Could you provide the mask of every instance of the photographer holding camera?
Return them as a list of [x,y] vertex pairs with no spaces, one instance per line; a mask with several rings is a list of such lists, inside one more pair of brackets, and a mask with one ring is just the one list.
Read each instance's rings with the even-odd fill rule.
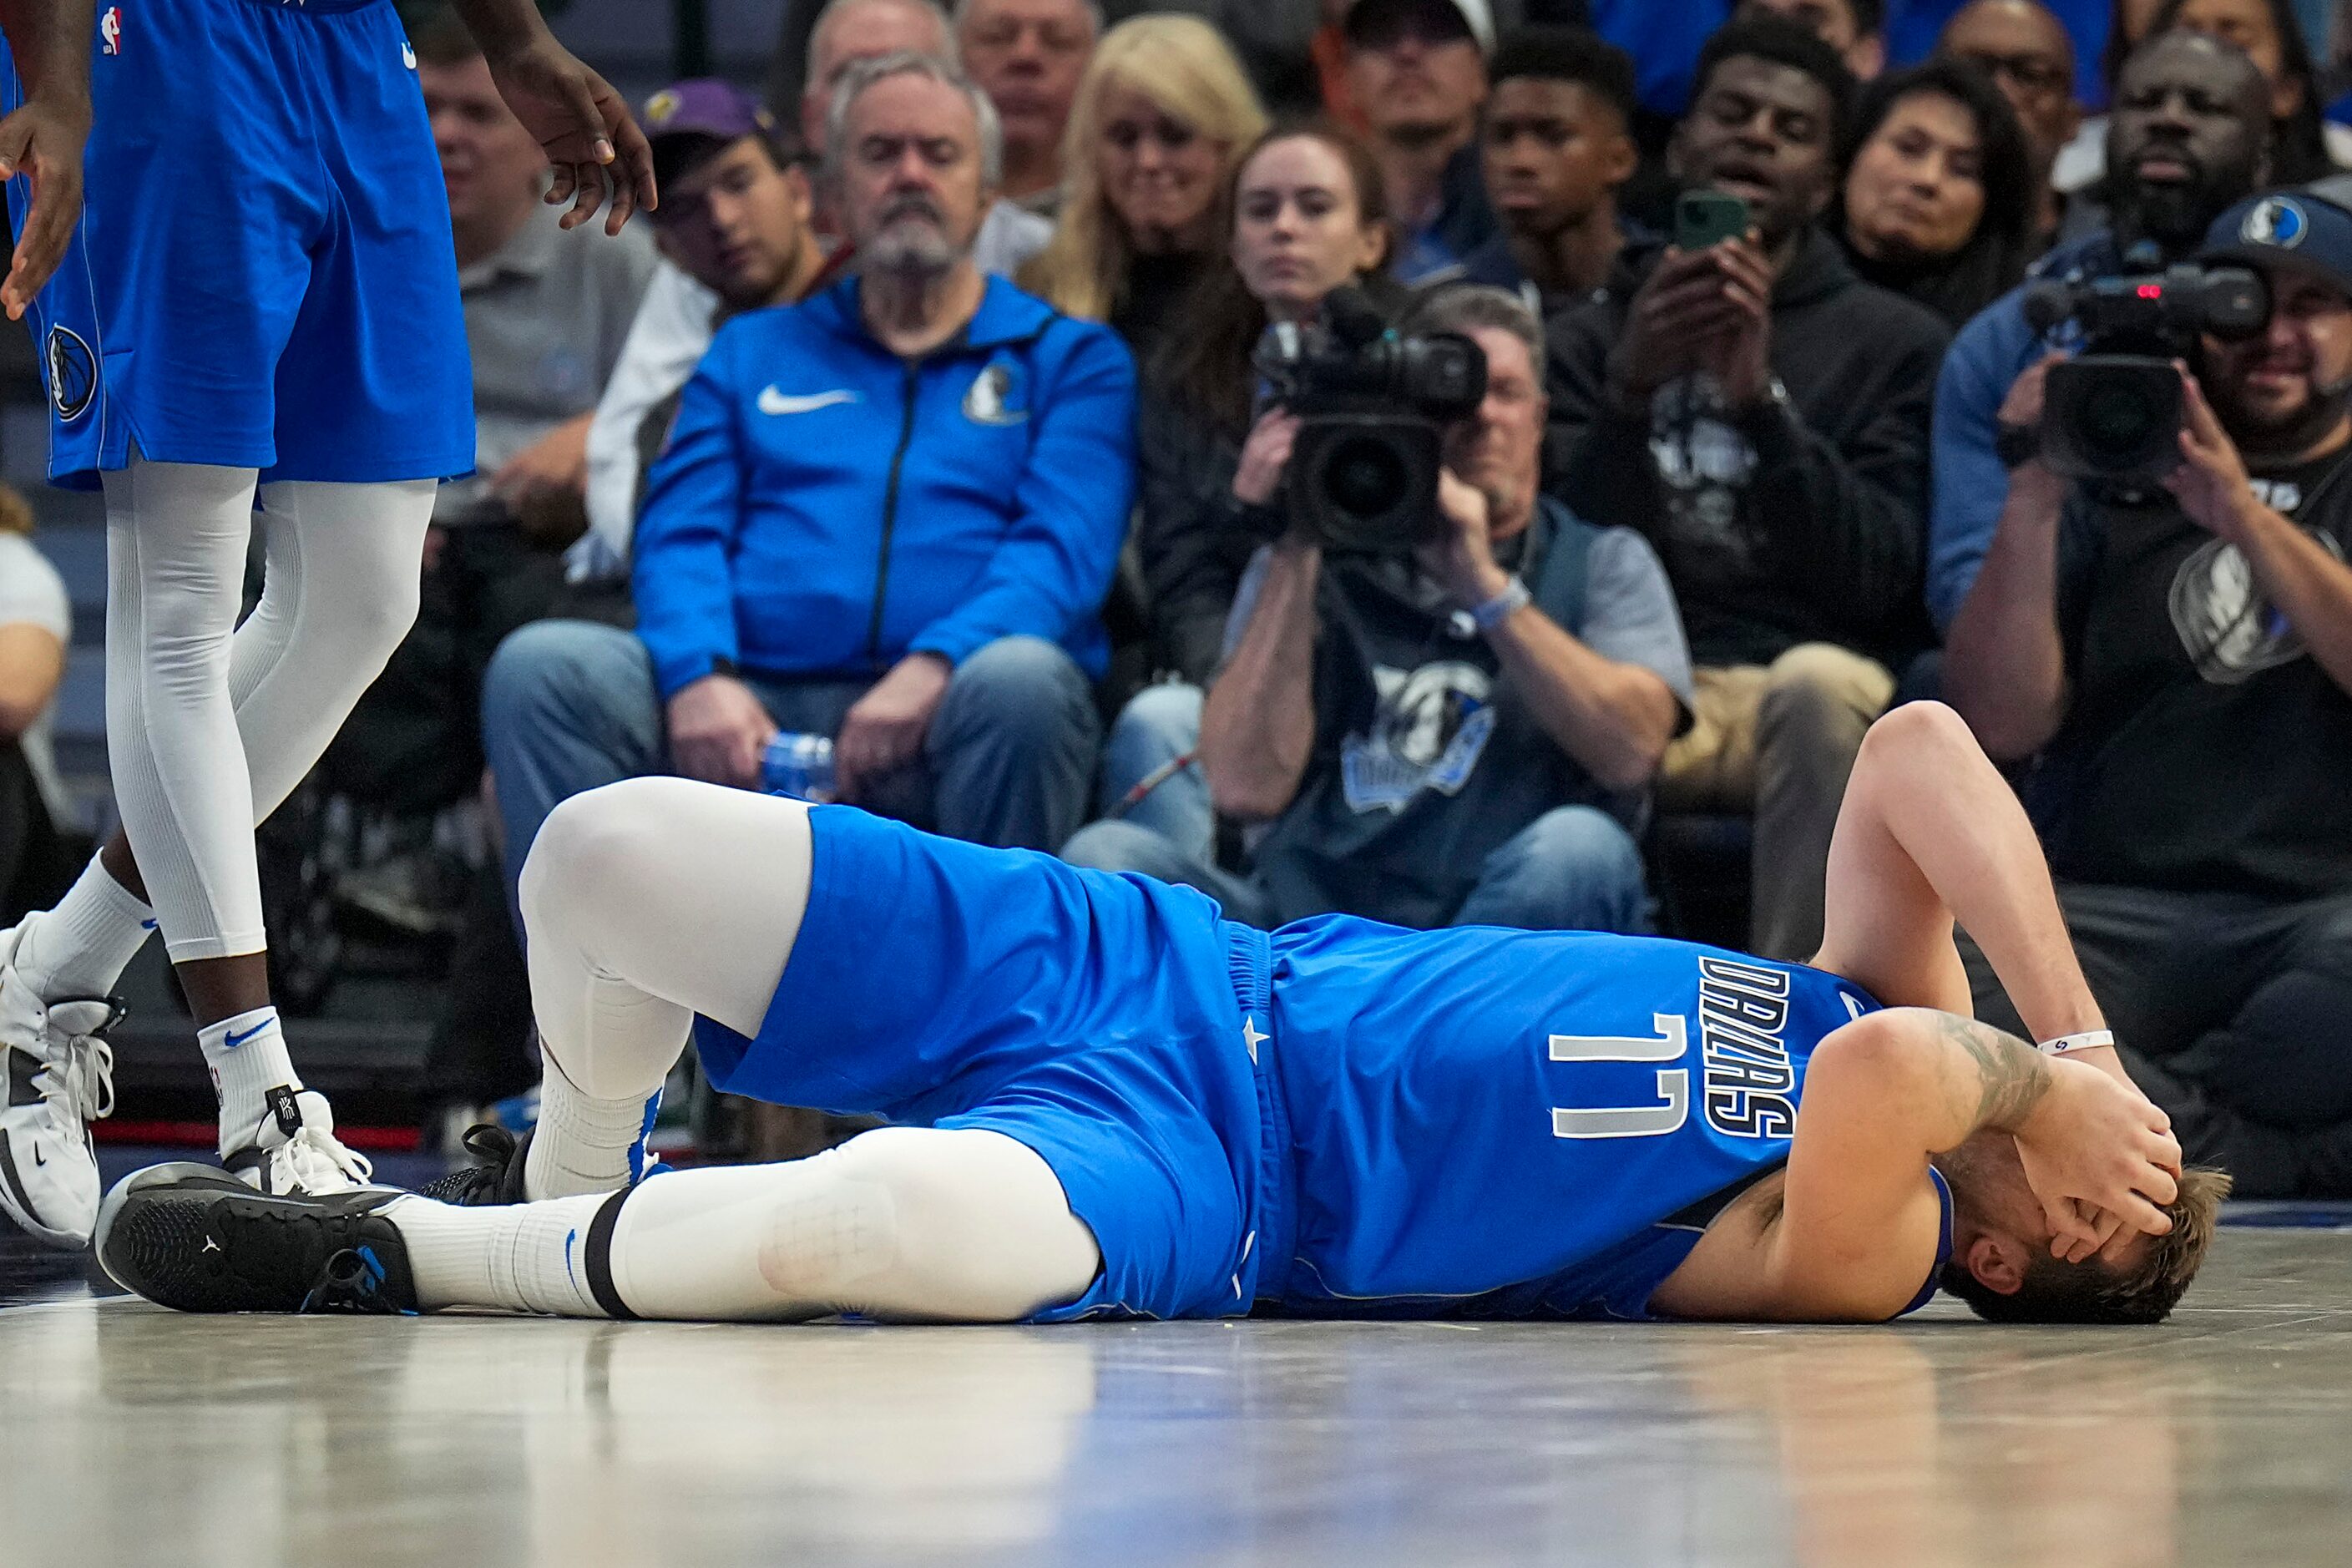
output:
[[[2267,321],[2252,326],[2235,307],[2226,275],[2126,279],[2102,300],[2078,291],[2070,315],[2097,342],[2141,300],[2183,341],[2161,405],[2147,396],[2160,360],[2043,361],[2019,381],[2000,409],[2003,453],[2015,466],[1985,563],[1949,627],[1944,691],[1997,760],[2039,759],[2027,781],[2073,940],[2136,1080],[2168,1112],[2188,1160],[2227,1166],[2245,1196],[2352,1196],[2352,1068],[2339,1040],[2352,994],[2352,181],[2340,176],[2312,187],[2246,199],[2221,215],[2207,234],[2204,263],[2250,266],[2267,287]],[[1997,985],[1973,961],[1979,1014],[1999,1023],[2006,1011]],[[2137,438],[2155,409],[2164,416],[2156,442]]]
[[[1239,480],[1268,502],[1288,492],[1288,529],[1254,559],[1228,625],[1226,658],[1205,700],[1199,758],[1219,812],[1265,826],[1245,879],[1132,819],[1085,828],[1063,853],[1073,863],[1181,880],[1219,897],[1232,917],[1266,925],[1336,910],[1423,928],[1454,922],[1630,931],[1646,929],[1647,900],[1630,824],[1690,697],[1688,658],[1663,569],[1632,531],[1587,525],[1536,489],[1546,409],[1539,376],[1541,326],[1520,300],[1499,289],[1455,287],[1424,300],[1396,338],[1370,345],[1402,364],[1443,364],[1449,333],[1468,339],[1485,358],[1484,398],[1444,429],[1433,505],[1384,542],[1338,549],[1326,542],[1361,524],[1347,513],[1353,463],[1338,445],[1319,470],[1302,468],[1326,416],[1318,403],[1262,422]],[[1428,478],[1403,445],[1375,459],[1409,472],[1406,491]]]

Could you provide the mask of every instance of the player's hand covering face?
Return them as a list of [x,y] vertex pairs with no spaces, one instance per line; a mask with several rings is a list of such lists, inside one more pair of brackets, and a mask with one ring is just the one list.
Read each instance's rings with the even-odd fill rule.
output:
[[30,182],[32,199],[5,280],[0,282],[0,300],[11,320],[18,320],[58,267],[80,216],[83,203],[83,149],[90,126],[90,107],[86,94],[59,102],[37,94],[0,121],[0,178],[25,177]]
[[551,205],[572,204],[561,223],[566,230],[590,219],[610,200],[605,232],[616,236],[635,209],[657,206],[651,150],[621,96],[601,77],[551,37],[541,38],[488,59],[491,74],[505,102],[544,150],[555,174],[545,199]]
[[2161,1207],[2175,1201],[2181,1156],[2164,1113],[2143,1096],[2093,1067],[2061,1059],[2049,1062],[2050,1087],[2015,1135],[2018,1150],[2027,1180],[2059,1240],[2086,1243],[2094,1249],[2113,1238],[2115,1220],[2135,1231],[2161,1236],[2173,1227]]

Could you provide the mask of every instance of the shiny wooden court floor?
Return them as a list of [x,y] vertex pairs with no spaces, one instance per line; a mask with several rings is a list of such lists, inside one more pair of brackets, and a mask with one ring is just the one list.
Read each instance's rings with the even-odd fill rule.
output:
[[74,1564],[603,1564],[1382,1563],[2208,1564],[2352,1563],[2352,1234],[2230,1230],[2191,1306],[2158,1331],[1989,1330],[1943,1307],[1899,1330],[1243,1323],[972,1329],[678,1327],[511,1320],[192,1319],[55,1283],[0,1313],[0,1563]]

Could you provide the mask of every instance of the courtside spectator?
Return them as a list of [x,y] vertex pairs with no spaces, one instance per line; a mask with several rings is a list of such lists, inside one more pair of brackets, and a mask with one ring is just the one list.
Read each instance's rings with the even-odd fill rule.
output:
[[955,14],[957,41],[964,68],[991,100],[1002,124],[1005,153],[1002,188],[1003,198],[1045,216],[1053,216],[1062,200],[1064,137],[1075,94],[1095,42],[1099,17],[1090,0],[961,0]]
[[812,225],[814,196],[803,156],[772,114],[741,88],[710,78],[677,83],[650,96],[640,116],[654,152],[662,205],[648,216],[664,261],[634,322],[590,427],[587,507],[593,558],[575,547],[576,575],[624,581],[646,472],[666,436],[678,394],[718,323],[740,311],[799,300],[827,272]]
[[1967,61],[1986,71],[2007,97],[2025,135],[2031,161],[2029,186],[2033,205],[2033,247],[2037,254],[2054,241],[2063,215],[2064,200],[2053,184],[2053,162],[2081,129],[2082,109],[2074,97],[2076,60],[2072,38],[2058,16],[2039,0],[1972,0],[1951,16],[1938,41],[1937,55]]
[[548,811],[569,795],[620,778],[666,771],[744,788],[760,785],[762,748],[780,729],[833,737],[840,795],[982,843],[1057,847],[1084,818],[1097,731],[1089,685],[1106,658],[1097,612],[1110,580],[1131,497],[1134,381],[1130,355],[1109,329],[1066,317],[977,268],[971,250],[997,174],[997,129],[985,96],[937,58],[900,53],[853,65],[835,89],[825,176],[857,254],[857,274],[793,306],[750,311],[723,326],[687,388],[668,446],[654,468],[635,542],[636,637],[584,626],[558,651],[519,638],[500,653],[499,789],[510,869],[518,869]]
[[2020,281],[2034,252],[2032,166],[2011,106],[1979,68],[1958,60],[1939,59],[1880,78],[1869,84],[1858,100],[1851,157],[1826,224],[1858,276],[1927,305],[1955,330]]
[[[2208,258],[2255,265],[2269,279],[2273,309],[2266,331],[2237,343],[2205,338],[2196,357],[2179,465],[2159,488],[2125,495],[2057,479],[2032,452],[2048,362],[2019,379],[2000,416],[2023,438],[1990,554],[1950,628],[1944,689],[1997,760],[2040,762],[2022,787],[2040,821],[2071,937],[2135,1078],[2168,1113],[2188,1160],[2228,1166],[2245,1195],[2352,1197],[2352,1075],[2341,1037],[2352,1001],[2352,213],[2308,193],[2251,197],[2220,216],[2209,235]],[[1972,964],[1980,1016],[2015,1025],[1981,962]]]
[[[2352,162],[2352,129],[2321,121],[2315,112],[2306,121],[2294,107],[2298,100],[2321,101],[2310,53],[2291,5],[2264,0],[2182,7],[2158,0],[2116,0],[2102,66],[2112,100],[2120,97],[2122,68],[2141,42],[2175,27],[2204,32],[2246,49],[2263,73],[2272,98],[2271,179],[2280,184],[2320,177],[2335,167]],[[2061,238],[2071,239],[2096,225],[2096,209],[2112,199],[2102,188],[2110,170],[2107,115],[2088,119],[2053,166],[2053,184],[2077,205],[2095,209],[2081,221],[2071,216]]]
[[1130,18],[1104,34],[1079,84],[1064,141],[1065,195],[1052,240],[1018,275],[1021,286],[1068,314],[1109,323],[1129,342],[1139,366],[1150,366],[1166,335],[1186,331],[1185,300],[1209,269],[1221,264],[1231,217],[1226,208],[1235,161],[1265,132],[1265,117],[1238,60],[1215,29],[1190,16],[1152,15]]
[[[2108,128],[2115,176],[2108,183],[2110,227],[2059,247],[2037,265],[2040,278],[2079,281],[2180,259],[2194,250],[2216,215],[2264,183],[2269,99],[2263,79],[2242,51],[2206,37],[2177,31],[2150,39],[2125,64]],[[1946,626],[1975,578],[2006,491],[2006,471],[1996,451],[1997,411],[2021,373],[2073,333],[2039,334],[2027,321],[2021,289],[1997,300],[1958,333],[1943,365],[1936,389],[1933,447],[1934,487],[1927,584],[1927,606],[1938,627]]]
[[1856,79],[1866,81],[1877,76],[1886,66],[1885,0],[1743,0],[1734,16],[1776,16],[1809,29],[1837,51]]
[[1215,666],[1235,590],[1255,549],[1269,536],[1262,510],[1271,492],[1261,463],[1249,479],[1239,478],[1247,447],[1265,423],[1253,357],[1273,322],[1303,329],[1316,321],[1327,293],[1346,283],[1366,287],[1381,306],[1394,309],[1403,297],[1383,276],[1390,240],[1380,169],[1363,144],[1337,129],[1274,131],[1246,151],[1234,171],[1229,264],[1213,269],[1184,310],[1184,328],[1146,392],[1139,436],[1141,510],[1138,541],[1160,665],[1198,685]]
[[1494,237],[1462,259],[1459,280],[1521,290],[1547,319],[1604,284],[1627,237],[1617,205],[1617,191],[1634,173],[1639,155],[1630,132],[1635,108],[1632,58],[1585,28],[1528,27],[1504,37],[1490,64],[1491,84],[1480,132],[1486,190],[1502,227]]
[[1580,516],[1634,526],[1658,548],[1673,583],[1696,667],[1694,727],[1668,751],[1658,792],[1664,809],[1754,813],[1752,943],[1763,954],[1801,960],[1820,942],[1824,865],[1838,803],[1864,731],[1894,693],[1894,667],[1925,640],[1918,618],[1931,389],[1948,332],[1925,307],[1859,279],[1816,221],[1832,197],[1853,82],[1837,53],[1811,32],[1772,16],[1730,23],[1702,53],[1696,95],[1669,149],[1670,166],[1684,186],[1737,195],[1748,205],[1752,234],[1694,252],[1631,249],[1608,295],[1558,320],[1550,331],[1559,472],[1550,489]]
[[1486,81],[1484,56],[1495,40],[1487,0],[1356,0],[1342,20],[1350,94],[1369,127],[1369,143],[1381,167],[1396,247],[1391,271],[1408,284],[1447,274],[1494,234],[1496,223],[1483,189],[1476,132]]
[[[591,533],[571,552],[570,570],[574,582],[625,580],[645,461],[638,442],[647,414],[677,393],[709,345],[719,298],[674,264],[658,268],[616,371],[608,383],[591,438]],[[822,158],[829,94],[849,64],[904,49],[955,60],[955,40],[947,15],[931,0],[828,0],[807,39],[805,92],[797,91],[801,143],[788,150],[797,157]],[[1006,200],[991,205],[973,248],[981,271],[1008,276],[1044,246],[1052,229],[1048,221]],[[831,268],[847,265],[837,226],[819,192],[812,225]]]
[[2155,33],[2179,28],[2210,35],[2243,49],[2269,83],[2271,117],[2270,178],[2276,184],[2297,184],[2325,177],[2352,160],[2352,130],[2328,124],[2323,118],[2325,101],[2315,62],[2292,0],[2167,0],[2158,10],[2151,25]]
[[[1540,321],[1520,300],[1500,289],[1453,285],[1419,306],[1402,330],[1466,333],[1486,355],[1485,402],[1448,434],[1435,541],[1403,557],[1328,552],[1295,525],[1258,554],[1232,618],[1228,656],[1207,698],[1198,752],[1218,812],[1266,826],[1244,878],[1218,869],[1207,853],[1213,828],[1206,809],[1168,832],[1128,819],[1090,826],[1063,853],[1076,864],[1149,874],[1210,890],[1234,917],[1266,926],[1335,910],[1419,928],[1448,923],[1639,931],[1648,924],[1640,857],[1629,829],[1690,693],[1688,661],[1662,568],[1638,534],[1585,524],[1537,489],[1544,428]],[[1277,409],[1259,422],[1238,483],[1271,503],[1300,418]]]
[[70,629],[70,605],[63,579],[30,541],[33,515],[22,495],[0,485],[0,924],[12,923],[29,910],[45,909],[71,881],[77,868],[61,844],[56,825],[68,805],[55,770],[49,738],[57,693],[63,676]]

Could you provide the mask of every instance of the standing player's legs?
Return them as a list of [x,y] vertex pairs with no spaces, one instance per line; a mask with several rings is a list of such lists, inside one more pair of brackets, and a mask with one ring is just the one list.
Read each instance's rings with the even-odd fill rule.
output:
[[[239,605],[253,471],[141,462],[109,481],[114,583],[110,607],[110,731],[125,825],[152,844],[161,834],[165,929],[226,929],[193,867],[227,863],[231,898],[239,868],[250,878],[252,823],[268,816],[319,760],[352,706],[379,671],[414,616],[422,545],[436,488],[431,481],[367,485],[281,482],[260,487],[266,563],[261,601],[231,638],[224,629]],[[0,980],[0,1041],[49,1059],[52,1082],[89,1078],[70,1033],[44,1016],[76,1017],[71,999],[105,997],[157,920],[130,837],[120,828],[56,909],[25,921]],[[79,1121],[105,1103],[95,1085],[86,1096],[28,1097],[7,1110],[16,1183],[0,1183],[0,1203],[49,1238],[79,1245],[95,1214],[99,1184]],[[200,1024],[222,1024],[203,1036],[220,1087],[223,1153],[254,1143],[273,1086],[301,1091],[272,1016],[239,1019],[241,996],[220,997],[217,978],[263,969],[259,954],[223,965],[206,956],[185,971]],[[226,745],[217,733],[223,700],[233,713]],[[247,907],[258,910],[257,885],[247,881]],[[319,1132],[332,1126],[320,1102]]]

